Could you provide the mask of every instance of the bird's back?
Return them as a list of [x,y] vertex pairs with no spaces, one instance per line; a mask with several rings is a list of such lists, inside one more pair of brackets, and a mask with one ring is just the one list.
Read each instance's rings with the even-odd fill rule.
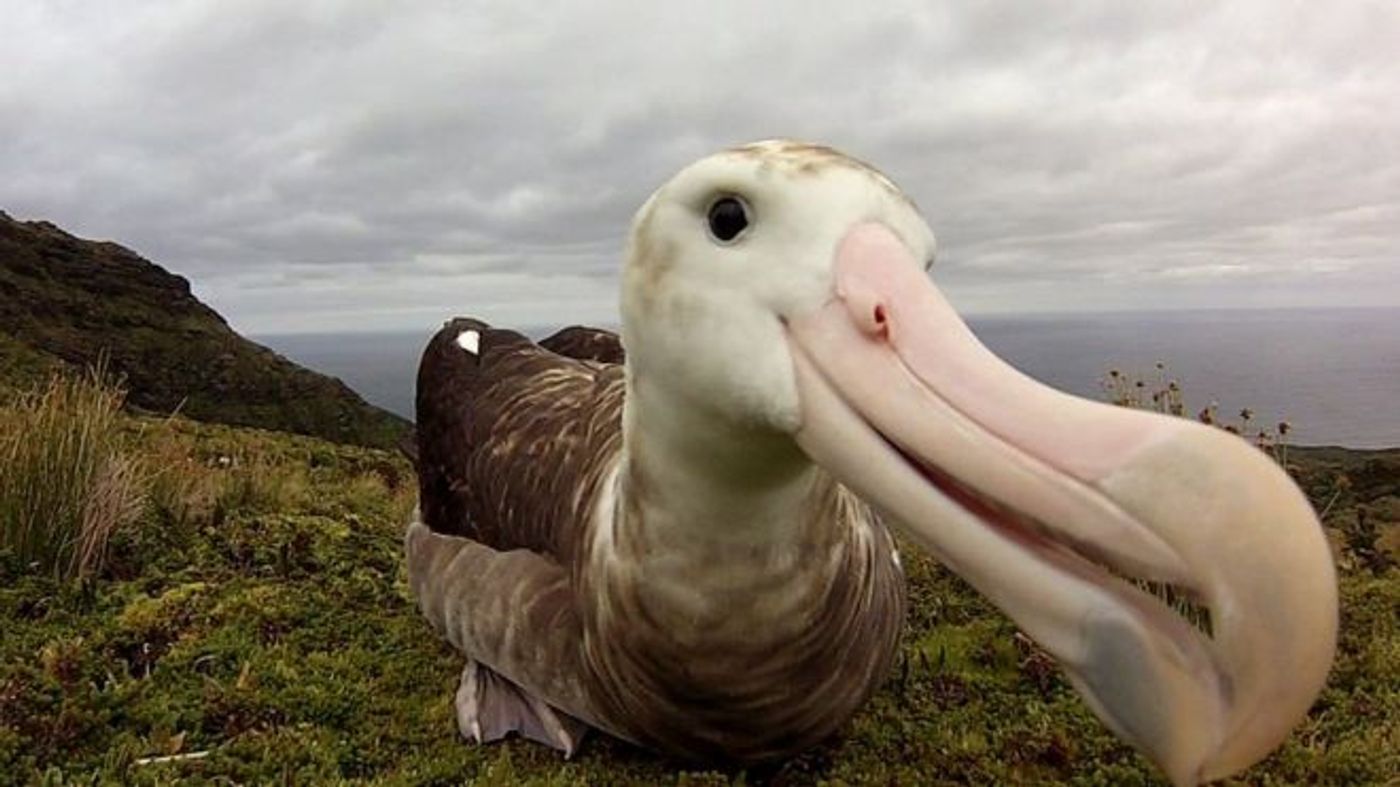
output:
[[418,466],[423,521],[435,531],[465,536],[498,550],[528,549],[551,556],[569,566],[578,529],[584,526],[599,487],[621,445],[621,415],[624,387],[622,366],[567,357],[540,346],[517,332],[495,329],[478,320],[455,319],[443,327],[429,343],[420,362],[416,403]]

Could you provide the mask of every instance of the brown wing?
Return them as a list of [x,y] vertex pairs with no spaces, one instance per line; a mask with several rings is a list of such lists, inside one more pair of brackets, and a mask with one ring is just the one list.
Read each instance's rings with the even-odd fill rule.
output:
[[569,326],[540,341],[539,345],[555,353],[579,360],[588,360],[612,364],[624,363],[625,355],[620,338],[617,334],[605,330],[582,326]]
[[[448,323],[429,343],[420,363],[416,404],[419,482],[423,521],[434,531],[464,536],[498,550],[524,548],[547,554],[568,565],[573,553],[573,540],[585,521],[601,481],[621,445],[620,418],[624,387],[622,366],[572,359],[541,348],[516,332],[494,329],[481,321],[459,318]],[[464,331],[478,331],[477,352],[471,353],[457,342]]]

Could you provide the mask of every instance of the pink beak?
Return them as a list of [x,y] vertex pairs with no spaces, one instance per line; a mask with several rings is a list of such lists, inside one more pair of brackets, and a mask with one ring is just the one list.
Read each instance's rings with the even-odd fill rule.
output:
[[[1177,785],[1227,776],[1260,760],[1283,740],[1319,692],[1333,658],[1337,626],[1336,582],[1329,550],[1316,516],[1299,490],[1273,461],[1237,437],[1194,422],[1079,399],[1039,384],[999,360],[977,341],[898,238],[882,224],[867,223],[851,228],[836,250],[833,296],[822,308],[787,321],[804,415],[797,442],[810,456],[993,601],[1058,659],[1075,687],[1105,724],[1156,761]],[[1195,628],[1161,601],[1120,577],[1170,583],[1210,611],[1210,634]]]

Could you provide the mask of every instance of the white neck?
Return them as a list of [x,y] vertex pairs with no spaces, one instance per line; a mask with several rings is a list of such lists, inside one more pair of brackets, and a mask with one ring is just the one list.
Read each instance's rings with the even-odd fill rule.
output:
[[633,509],[644,516],[650,536],[750,548],[791,544],[802,528],[814,526],[810,498],[821,474],[788,435],[737,424],[688,395],[644,380],[631,379],[624,406],[623,443],[627,469],[622,494],[634,496]]
[[[809,621],[802,611],[819,608],[839,572],[845,571],[856,530],[869,534],[869,525],[848,505],[850,498],[784,434],[741,427],[685,395],[629,379],[623,417],[623,449],[617,477],[599,512],[589,570],[602,608],[645,609],[645,620],[666,621],[664,639],[694,645],[737,637],[767,637],[779,642]],[[855,536],[861,548],[869,548],[871,539]]]

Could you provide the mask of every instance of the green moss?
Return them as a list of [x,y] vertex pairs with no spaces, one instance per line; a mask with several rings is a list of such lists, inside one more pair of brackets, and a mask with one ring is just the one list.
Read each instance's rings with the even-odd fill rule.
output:
[[[744,771],[701,771],[595,734],[572,762],[533,744],[516,741],[485,747],[468,746],[457,734],[451,704],[462,660],[423,623],[404,586],[400,540],[414,485],[409,467],[391,453],[272,433],[190,423],[136,420],[129,425],[133,439],[221,490],[249,472],[284,478],[297,491],[226,495],[221,508],[189,515],[178,527],[157,511],[115,545],[109,572],[84,586],[64,586],[0,555],[0,783],[313,783],[349,780],[389,784],[600,785],[1068,783],[1090,785],[1163,784],[1153,767],[1096,721],[1042,652],[960,580],[906,544],[902,549],[912,600],[905,640],[890,680],[837,739],[786,762]],[[1243,784],[1380,784],[1400,772],[1400,572],[1349,569],[1341,575],[1342,633],[1337,666],[1315,709],[1278,752],[1245,774]],[[1352,506],[1376,503],[1356,494]]]

